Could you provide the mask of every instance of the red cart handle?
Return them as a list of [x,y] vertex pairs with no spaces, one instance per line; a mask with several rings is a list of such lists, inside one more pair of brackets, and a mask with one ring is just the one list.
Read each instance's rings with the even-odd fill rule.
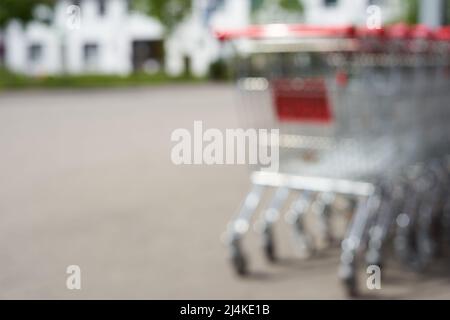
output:
[[276,38],[293,37],[320,38],[335,37],[342,38],[354,36],[355,30],[353,26],[348,26],[326,27],[305,25],[273,24],[267,25],[255,25],[240,29],[218,30],[215,33],[217,38],[222,41],[234,40],[242,38],[251,39],[267,39]]
[[363,28],[356,28],[350,25],[334,26],[320,26],[297,24],[281,24],[253,25],[237,29],[216,30],[215,35],[221,41],[226,41],[238,39],[255,39],[292,38],[350,38],[359,37],[357,38],[372,37],[395,39],[436,39],[444,41],[450,41],[450,26],[442,27],[436,30],[431,29],[424,25],[416,25],[412,26],[404,23],[400,23],[390,26],[377,29]]
[[436,40],[437,39],[443,41],[450,41],[450,26],[446,26],[439,28],[435,33]]

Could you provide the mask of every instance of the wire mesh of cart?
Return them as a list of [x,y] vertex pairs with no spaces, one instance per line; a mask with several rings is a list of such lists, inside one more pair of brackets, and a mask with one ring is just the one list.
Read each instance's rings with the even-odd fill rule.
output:
[[[243,125],[247,128],[280,130],[277,145],[279,152],[278,170],[272,171],[256,166],[251,167],[252,188],[228,227],[226,237],[234,269],[242,276],[247,272],[247,260],[242,248],[242,240],[257,212],[262,211],[262,219],[257,219],[263,238],[264,252],[269,261],[276,261],[273,227],[289,201],[285,219],[292,225],[295,243],[300,250],[311,255],[317,245],[317,237],[328,243],[335,242],[337,235],[332,229],[330,216],[343,207],[352,213],[342,245],[340,275],[350,293],[355,295],[357,255],[366,249],[368,263],[381,264],[381,244],[385,239],[403,203],[405,189],[398,187],[406,168],[428,159],[435,150],[442,151],[445,138],[444,119],[437,114],[448,116],[448,109],[442,106],[443,96],[436,93],[431,110],[425,110],[419,100],[428,89],[446,95],[442,83],[430,84],[427,78],[430,72],[436,71],[436,77],[442,77],[442,66],[429,63],[436,58],[436,47],[443,51],[445,40],[430,46],[431,41],[422,28],[413,29],[400,25],[381,30],[358,29],[351,27],[323,27],[277,24],[223,32],[218,32],[219,38],[233,47],[236,53],[235,64]],[[316,220],[317,236],[311,234],[305,226],[306,216],[312,213]],[[428,118],[441,124],[434,134],[424,134],[427,130],[424,123]],[[261,199],[267,195],[270,199],[267,208],[261,208]],[[343,201],[347,206],[335,206]]]
[[[448,87],[448,56],[445,52],[449,42],[445,37],[449,29],[431,30],[423,26],[410,26],[399,24],[358,37],[364,47],[364,43],[380,48],[378,56],[383,65],[384,83],[391,88],[385,91],[390,97],[387,102],[394,113],[395,126],[392,136],[397,142],[397,153],[401,160],[401,166],[392,179],[382,181],[377,187],[377,192],[363,203],[362,209],[356,211],[346,238],[342,244],[341,275],[346,282],[351,294],[355,294],[357,253],[364,251],[367,265],[384,265],[388,240],[393,240],[397,255],[404,264],[413,269],[421,271],[431,264],[438,251],[439,237],[449,231],[441,227],[445,218],[445,199],[448,199],[448,124],[450,117],[448,105],[445,101],[449,98]],[[363,221],[364,229],[356,221]]]
[[407,168],[400,185],[403,189],[403,204],[397,212],[391,212],[391,222],[395,218],[396,229],[394,242],[397,254],[404,263],[413,269],[422,272],[427,270],[435,259],[443,252],[448,251],[442,239],[448,233],[450,224],[449,179],[448,157],[450,144],[448,124],[450,120],[450,109],[448,105],[449,94],[448,90],[450,74],[448,73],[449,67],[448,51],[450,42],[449,29],[431,30],[423,26],[416,26],[412,27],[398,26],[396,34],[396,42],[403,48],[402,59],[408,62],[412,74],[404,82],[411,86],[412,98],[411,105],[416,105],[417,120],[415,134],[417,149],[419,153],[418,162]]

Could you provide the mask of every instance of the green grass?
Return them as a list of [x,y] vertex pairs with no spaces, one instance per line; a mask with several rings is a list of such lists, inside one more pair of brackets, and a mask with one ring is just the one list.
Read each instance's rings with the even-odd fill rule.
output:
[[157,74],[153,75],[143,74],[133,74],[129,76],[92,75],[68,76],[70,75],[61,76],[29,77],[9,72],[0,68],[0,90],[9,89],[45,88],[95,88],[126,87],[156,85],[174,83],[200,83],[206,80],[203,78],[196,78],[189,76],[172,77],[165,74]]

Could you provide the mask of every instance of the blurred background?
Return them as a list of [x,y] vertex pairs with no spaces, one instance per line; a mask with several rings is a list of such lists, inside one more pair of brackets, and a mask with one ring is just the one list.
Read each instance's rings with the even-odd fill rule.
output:
[[[254,255],[251,264],[255,272],[246,279],[237,278],[228,266],[226,249],[220,238],[229,220],[249,188],[248,169],[244,166],[174,166],[169,158],[172,146],[170,135],[177,128],[192,128],[194,120],[202,120],[207,127],[223,129],[239,127],[239,122],[231,70],[223,58],[222,44],[215,38],[213,30],[241,28],[251,24],[280,23],[300,23],[318,25],[367,24],[367,6],[377,5],[381,8],[383,24],[420,23],[433,27],[450,23],[450,0],[137,0],[0,0],[0,190],[0,298],[52,298],[235,299],[339,299],[345,297],[336,275],[340,252],[331,250],[315,260],[293,259],[293,249],[280,237],[281,264],[268,267],[261,256]],[[389,275],[403,285],[386,284],[380,296],[384,298],[450,298],[447,280],[406,273]],[[82,271],[82,291],[66,289],[66,267],[78,264]],[[250,233],[248,248],[259,248],[257,237]]]
[[[2,67],[1,87],[23,86],[41,83],[45,85],[82,85],[84,80],[88,86],[96,83],[94,75],[110,75],[100,81],[104,86],[108,83],[126,84],[125,78],[129,78],[129,83],[162,80],[168,77],[224,78],[228,74],[220,66],[221,48],[212,31],[217,30],[238,28],[251,24],[284,23],[302,23],[316,25],[341,25],[345,24],[366,25],[368,5],[380,6],[383,24],[392,24],[397,22],[424,23],[430,26],[445,24],[450,16],[446,0],[421,1],[415,0],[332,1],[306,0],[302,1],[292,0],[267,1],[263,0],[234,1],[216,0],[174,0],[168,1],[144,0],[60,1],[3,0],[0,9],[0,59]],[[33,77],[33,81],[22,76]]]

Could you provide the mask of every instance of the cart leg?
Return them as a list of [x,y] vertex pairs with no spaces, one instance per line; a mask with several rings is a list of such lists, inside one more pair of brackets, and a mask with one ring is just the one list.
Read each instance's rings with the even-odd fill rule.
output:
[[392,190],[384,190],[375,223],[370,228],[368,246],[366,256],[366,261],[367,265],[375,265],[381,268],[383,261],[383,248],[390,229],[400,209],[401,197]]
[[381,268],[383,263],[383,246],[390,227],[391,223],[394,218],[394,213],[391,207],[391,203],[383,203],[380,209],[380,219],[377,219],[376,223],[370,228],[368,246],[366,256],[366,261],[367,265],[375,265]]
[[414,227],[416,223],[419,204],[419,199],[420,195],[418,193],[413,187],[413,182],[409,182],[408,191],[405,195],[404,205],[400,214],[396,218],[396,233],[394,241],[394,247],[397,255],[402,263],[410,267],[416,264],[414,233]]
[[442,220],[443,218],[444,238],[445,244],[446,246],[450,246],[450,156],[447,156],[444,163],[446,174],[446,182],[444,194],[443,207],[443,215]]
[[366,229],[367,223],[370,217],[372,209],[375,207],[377,202],[379,201],[376,195],[372,195],[368,199],[364,198],[359,198],[355,214],[348,229],[346,238],[343,240],[342,245],[341,262],[339,272],[339,276],[342,280],[347,293],[350,297],[354,297],[358,295],[357,280],[357,254],[363,241],[363,237]]
[[265,211],[262,232],[262,242],[264,253],[268,261],[272,262],[276,261],[276,250],[274,241],[273,226],[278,219],[282,208],[289,195],[289,189],[284,187],[279,187],[275,193],[267,210]]
[[442,216],[443,224],[443,230],[445,245],[446,247],[450,246],[450,193],[449,193],[446,200],[445,201],[443,209],[443,218]]
[[318,218],[319,226],[319,232],[321,237],[327,245],[333,244],[333,238],[331,228],[331,217],[333,202],[335,198],[335,195],[331,193],[323,193],[318,196],[315,202],[314,206],[315,208],[315,212]]
[[235,219],[230,223],[227,237],[230,248],[231,263],[237,274],[242,276],[247,273],[247,260],[242,249],[242,239],[249,229],[250,221],[258,206],[265,188],[259,185],[254,185],[246,197]]
[[230,247],[230,254],[232,266],[235,272],[240,276],[245,276],[247,273],[247,260],[244,254],[243,253],[241,245],[241,238],[237,237],[235,237],[235,238],[231,240]]
[[431,230],[433,219],[433,204],[429,199],[425,199],[420,208],[419,213],[418,225],[417,236],[417,254],[418,258],[417,271],[424,272],[429,265],[434,255],[436,246],[433,240],[433,235],[431,234]]
[[417,239],[419,267],[419,271],[424,271],[431,263],[433,259],[439,256],[439,253],[442,253],[442,242],[439,235],[442,231],[442,225],[440,225],[445,210],[446,192],[446,187],[448,183],[447,176],[447,170],[446,165],[441,159],[432,159],[427,165],[424,176],[427,183],[422,194],[418,220],[418,230]]
[[446,248],[445,245],[445,222],[444,218],[445,212],[445,206],[448,196],[448,178],[446,164],[443,159],[440,159],[431,164],[431,170],[436,180],[435,192],[430,194],[434,197],[434,204],[433,215],[430,228],[430,237],[433,242],[433,253],[434,257],[444,257]]
[[436,215],[439,210],[439,198],[440,188],[438,176],[428,167],[420,167],[420,171],[409,182],[410,195],[406,197],[405,201],[406,205],[403,212],[397,218],[397,226],[395,242],[396,251],[402,262],[412,269],[419,272],[424,271],[431,261],[437,251],[437,243],[434,241],[433,228],[436,222]]
[[435,234],[433,234],[433,228],[436,222],[436,216],[439,210],[438,206],[440,201],[439,196],[440,189],[439,185],[436,185],[425,193],[423,197],[419,212],[417,241],[418,247],[418,259],[420,263],[418,265],[418,270],[423,271],[430,265],[431,261],[437,254],[437,244]]
[[286,217],[287,222],[292,226],[293,234],[295,243],[299,249],[303,254],[310,255],[314,253],[314,246],[313,241],[311,237],[308,233],[305,227],[305,217],[308,212],[310,208],[313,197],[312,193],[308,191],[304,191],[299,195],[298,199],[294,201]]

